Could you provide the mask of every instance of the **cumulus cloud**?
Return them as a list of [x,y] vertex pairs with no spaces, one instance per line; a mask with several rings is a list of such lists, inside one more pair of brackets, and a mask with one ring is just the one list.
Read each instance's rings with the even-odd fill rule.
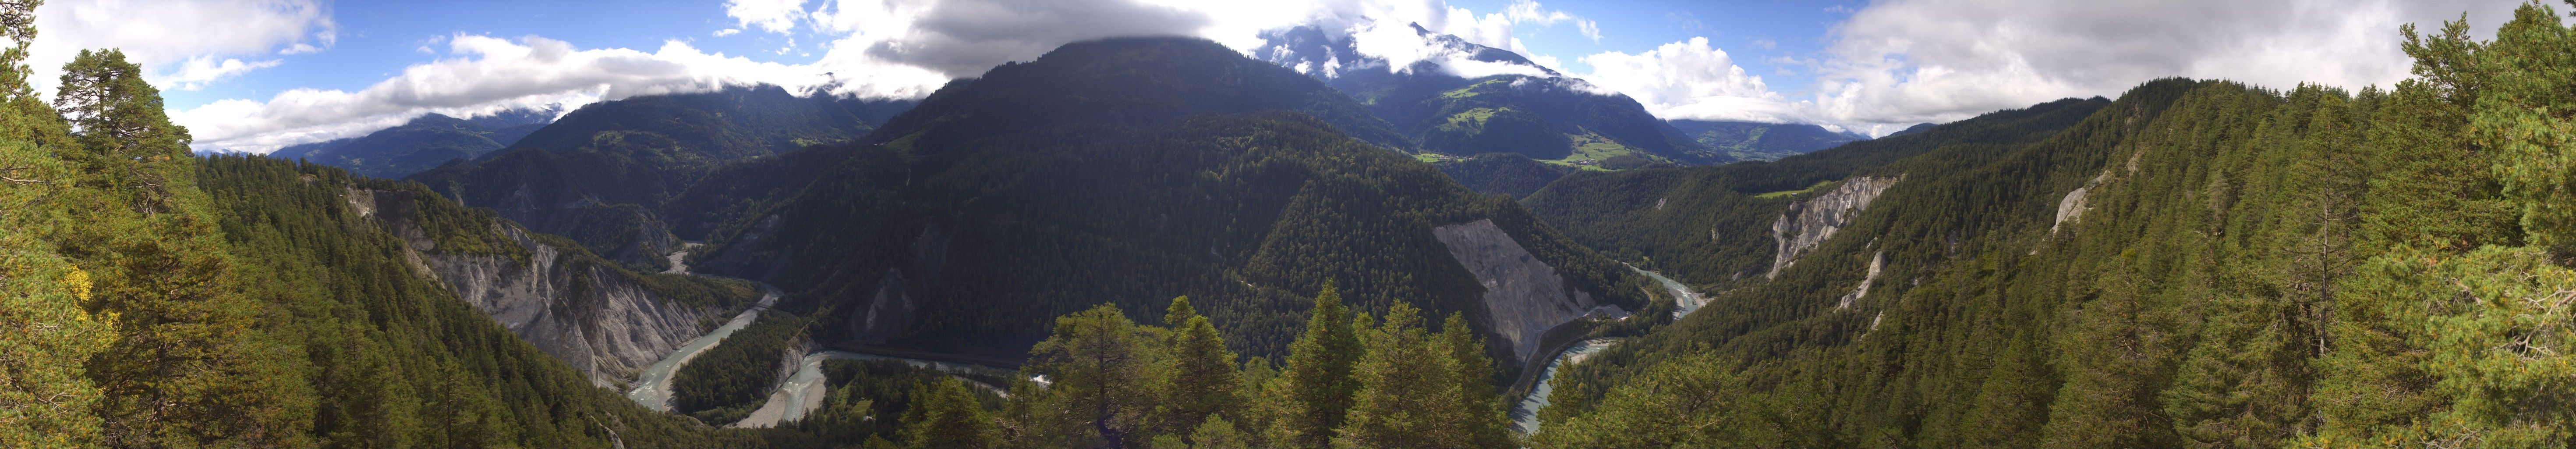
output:
[[2390,84],[2407,76],[2410,62],[2398,49],[2398,26],[2411,22],[2430,28],[2467,12],[2472,22],[2491,29],[2509,13],[2516,0],[2411,1],[2407,0],[2104,0],[2073,2],[2046,0],[1890,0],[1873,3],[1834,28],[1809,113],[1828,120],[1898,126],[1912,122],[1953,120],[1996,109],[2018,107],[2057,98],[2116,94],[2143,81],[2168,76],[2230,79],[2279,89],[2310,82],[2354,88]]
[[1583,57],[1581,61],[1593,67],[1593,73],[1577,75],[1594,84],[1629,95],[1644,105],[1657,116],[1668,119],[1688,119],[1783,122],[1798,116],[1797,107],[1784,97],[1770,90],[1760,77],[1747,74],[1725,51],[1711,47],[1705,37],[1694,37],[1685,41],[1670,43],[1634,55],[1621,52],[1605,52]]
[[1774,58],[1773,63],[1814,74],[1813,90],[1793,99],[1772,91],[1700,37],[1672,43],[1637,54],[1606,52],[1582,58],[1595,72],[1577,75],[1635,98],[1661,117],[1825,124],[1879,135],[1922,122],[1944,122],[2066,97],[2114,96],[2146,80],[2174,76],[2233,80],[2282,90],[2310,82],[2352,88],[2391,84],[2406,77],[2411,62],[2398,48],[2398,26],[2410,23],[2429,28],[2466,13],[2471,23],[2488,31],[2507,17],[2518,0],[2099,0],[2080,2],[2045,0],[1882,0],[1848,12],[1850,19],[1832,27],[1824,54]]
[[[1469,78],[1501,74],[1551,76],[1544,70],[1522,65],[1471,60],[1471,52],[1445,41],[1424,36],[1413,27],[1438,35],[1448,35],[1468,43],[1515,52],[1548,69],[1560,68],[1558,57],[1533,54],[1515,35],[1523,25],[1549,26],[1567,22],[1576,24],[1580,33],[1597,41],[1600,36],[1595,22],[1558,10],[1551,10],[1532,0],[1517,0],[1499,11],[1482,14],[1434,1],[1366,0],[1328,0],[1305,5],[1303,11],[1263,12],[1270,22],[1255,20],[1223,21],[1204,35],[1244,51],[1262,44],[1258,32],[1294,26],[1313,26],[1335,39],[1349,38],[1361,55],[1384,59],[1396,70],[1409,70],[1415,62],[1427,62],[1446,73]],[[1319,67],[1328,71],[1334,67]]]
[[213,56],[198,56],[180,63],[173,73],[162,75],[157,83],[168,89],[190,91],[202,89],[205,83],[259,69],[277,66],[283,62],[275,59],[247,62],[238,59],[226,58],[218,62]]
[[[807,88],[847,82],[816,67],[778,64],[703,52],[681,41],[669,41],[652,53],[620,48],[582,50],[566,42],[532,36],[512,39],[475,35],[459,35],[446,39],[451,57],[409,67],[394,77],[355,92],[296,88],[265,101],[225,100],[174,113],[173,119],[191,128],[201,148],[223,148],[262,152],[286,145],[347,137],[390,126],[427,112],[469,115],[511,108],[556,104],[571,105],[643,95],[706,91],[731,86],[762,83]],[[914,70],[908,83],[935,83],[947,79],[933,72]],[[891,71],[871,74],[877,77],[905,76]]]
[[[798,21],[806,17],[806,13],[803,7],[805,0],[726,0],[725,7],[727,15],[738,20],[740,25],[746,28],[756,27],[772,33],[785,33],[795,28]],[[719,31],[719,36],[732,34]]]
[[1581,19],[1560,10],[1547,10],[1534,0],[1516,0],[1505,8],[1502,14],[1516,23],[1534,23],[1544,25],[1552,25],[1562,22],[1572,21],[1577,25],[1579,33],[1598,44],[1601,38],[1597,25],[1594,21]]
[[842,37],[831,43],[822,63],[826,65],[868,67],[890,64],[925,68],[956,77],[973,76],[1003,62],[1028,60],[1065,43],[1116,36],[1196,35],[1211,22],[1206,14],[1182,7],[1116,0],[838,0],[810,13],[822,31]]
[[82,49],[119,48],[131,62],[146,68],[146,79],[158,85],[195,89],[211,82],[279,64],[274,60],[240,60],[241,56],[311,53],[329,47],[336,39],[336,27],[321,0],[61,0],[45,2],[36,12],[40,34],[30,49],[29,65],[40,73],[29,78],[39,92],[49,96],[59,82],[52,74]]

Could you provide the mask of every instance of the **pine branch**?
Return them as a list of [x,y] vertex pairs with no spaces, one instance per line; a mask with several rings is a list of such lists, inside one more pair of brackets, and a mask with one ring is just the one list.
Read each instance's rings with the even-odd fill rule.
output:
[[24,179],[6,175],[31,168],[33,167],[19,166],[21,167],[10,167],[0,168],[0,180],[17,183],[30,184],[42,183],[44,181],[37,179]]

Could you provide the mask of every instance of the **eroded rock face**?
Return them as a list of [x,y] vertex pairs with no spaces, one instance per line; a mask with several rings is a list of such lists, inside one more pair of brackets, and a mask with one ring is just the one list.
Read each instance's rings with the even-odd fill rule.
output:
[[880,344],[899,338],[908,327],[913,314],[918,308],[905,288],[905,279],[900,270],[889,269],[881,279],[865,313],[854,315],[850,324],[853,333],[861,344]]
[[1793,264],[1798,256],[1822,243],[1844,227],[1886,189],[1901,180],[1902,176],[1892,177],[1857,177],[1846,180],[1834,189],[1792,203],[1772,227],[1777,246],[1774,265],[1765,277],[1774,278],[1784,269]]
[[2086,199],[2090,189],[2097,186],[2108,179],[2110,173],[2106,172],[2088,181],[2085,185],[2071,191],[2061,199],[2056,214],[2054,223],[2051,228],[2051,235],[2056,234],[2067,222],[2080,220],[2080,216],[2087,208]]
[[1837,309],[1848,308],[1861,299],[1864,299],[1869,292],[1871,287],[1882,272],[1885,257],[1884,250],[1875,253],[1866,271],[1865,278],[1854,291],[1839,298],[1837,305]]
[[700,320],[721,311],[680,305],[664,299],[598,260],[575,260],[562,249],[537,241],[520,228],[496,221],[492,227],[528,251],[524,262],[501,254],[466,254],[441,251],[411,219],[414,208],[409,191],[353,191],[349,200],[361,213],[375,216],[408,244],[407,259],[526,341],[583,372],[595,386],[614,387],[701,333]]
[[1554,268],[1540,261],[1488,219],[1470,223],[1436,227],[1434,233],[1457,261],[1478,279],[1485,289],[1482,296],[1487,324],[1510,345],[1518,363],[1527,364],[1536,356],[1544,334],[1554,327],[1597,313],[1613,316],[1626,316],[1618,307],[1597,305],[1589,294],[1569,289]]

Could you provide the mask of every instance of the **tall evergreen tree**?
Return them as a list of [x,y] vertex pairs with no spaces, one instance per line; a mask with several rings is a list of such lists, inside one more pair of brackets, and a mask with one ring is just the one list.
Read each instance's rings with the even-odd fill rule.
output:
[[1060,318],[1052,335],[1031,349],[1034,358],[1030,371],[1053,378],[1031,419],[1083,423],[1077,439],[1099,448],[1123,448],[1140,446],[1149,440],[1150,414],[1158,397],[1138,379],[1150,379],[1150,355],[1140,329],[1112,304],[1103,304],[1089,310]]
[[962,381],[951,376],[916,386],[912,395],[914,402],[905,413],[902,438],[906,448],[921,449],[984,449],[1000,447],[1000,440],[992,420]]
[[54,106],[77,128],[76,139],[83,150],[68,153],[86,173],[84,184],[105,189],[139,212],[154,213],[170,210],[171,195],[185,187],[191,164],[187,144],[191,141],[186,129],[170,123],[157,90],[142,78],[141,67],[126,61],[121,50],[81,51],[64,69]]
[[1450,347],[1431,337],[1422,326],[1418,311],[1399,302],[1391,307],[1380,326],[1362,333],[1366,352],[1353,369],[1353,379],[1360,385],[1342,427],[1337,430],[1332,446],[1344,449],[1377,448],[1471,448],[1487,441],[1474,434],[1480,421],[1466,401],[1467,386],[1459,383],[1461,369]]
[[1353,316],[1343,305],[1334,282],[1328,280],[1316,298],[1304,332],[1290,347],[1290,354],[1278,382],[1280,408],[1271,435],[1288,440],[1273,442],[1282,446],[1304,448],[1321,447],[1333,440],[1333,429],[1340,427],[1357,386],[1352,379],[1352,368],[1362,352],[1353,324]]
[[63,224],[58,204],[45,199],[71,183],[56,181],[70,177],[70,171],[55,157],[67,131],[52,109],[36,98],[26,84],[25,51],[35,33],[32,13],[37,1],[0,2],[0,35],[14,42],[0,54],[0,230],[0,272],[0,410],[0,447],[96,447],[103,427],[94,409],[104,395],[84,374],[84,365],[92,356],[108,349],[116,339],[115,314],[97,311],[91,274],[76,267],[35,231]]
[[1509,447],[1512,443],[1508,417],[1503,411],[1502,397],[1496,393],[1494,388],[1495,374],[1482,339],[1477,336],[1462,313],[1453,312],[1446,319],[1435,337],[1436,342],[1447,351],[1446,355],[1457,368],[1453,379],[1447,381],[1458,386],[1458,399],[1461,409],[1460,422],[1464,425],[1474,447]]
[[96,312],[91,274],[74,266],[32,231],[59,224],[54,204],[44,199],[69,184],[53,182],[69,175],[54,155],[65,131],[52,109],[36,99],[26,84],[25,52],[36,32],[32,15],[38,1],[0,2],[0,35],[12,42],[0,55],[0,231],[0,268],[0,410],[0,447],[97,447],[103,427],[94,410],[103,394],[84,374],[84,365],[91,357],[111,347],[117,333],[114,314]]
[[1166,347],[1167,367],[1161,370],[1164,375],[1162,398],[1156,406],[1160,432],[1171,435],[1186,435],[1211,418],[1239,414],[1240,396],[1237,391],[1240,376],[1235,354],[1226,349],[1224,340],[1207,318],[1191,312],[1187,298],[1176,298],[1166,318],[1174,320],[1180,328],[1174,330],[1172,340]]
[[108,425],[105,435],[110,446],[297,445],[307,441],[313,404],[291,350],[281,347],[258,324],[260,308],[220,237],[208,196],[195,188],[194,158],[188,155],[186,129],[168,123],[157,91],[141,79],[140,69],[115,50],[82,53],[67,65],[56,104],[79,128],[73,138],[79,149],[63,152],[76,171],[74,188],[56,197],[66,212],[45,236],[95,279],[99,309],[119,316],[122,331],[116,346],[92,360],[88,372],[107,394],[101,412]]

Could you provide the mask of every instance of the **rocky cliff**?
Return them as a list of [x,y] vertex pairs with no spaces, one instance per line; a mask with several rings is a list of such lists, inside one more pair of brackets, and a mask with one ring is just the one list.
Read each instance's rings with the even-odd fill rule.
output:
[[2052,235],[2056,233],[2068,222],[2080,220],[2081,215],[2087,208],[2087,196],[2091,188],[2095,187],[2109,179],[2110,173],[2107,171],[2090,180],[2082,186],[2071,191],[2063,197],[2059,203],[2054,222],[2050,230]]
[[1543,335],[1556,326],[1595,314],[1624,317],[1627,313],[1616,306],[1596,304],[1590,294],[1570,289],[1554,268],[1540,261],[1490,220],[1479,220],[1472,223],[1435,227],[1434,235],[1458,262],[1477,278],[1485,290],[1481,297],[1487,324],[1509,344],[1517,363],[1525,365],[1537,356]]
[[1839,298],[1837,302],[1837,309],[1847,309],[1859,300],[1864,299],[1882,272],[1885,261],[1885,252],[1881,251],[1874,254],[1866,270],[1866,275],[1859,285],[1851,292]]
[[1790,203],[1783,215],[1773,223],[1772,229],[1777,245],[1774,264],[1766,276],[1776,278],[1780,271],[1793,264],[1798,256],[1822,243],[1842,228],[1885,190],[1901,180],[1902,176],[1890,177],[1857,177],[1846,180],[1833,189]]
[[649,288],[644,281],[589,253],[547,242],[511,223],[495,220],[489,227],[523,250],[486,254],[444,250],[415,223],[417,202],[408,191],[352,190],[347,199],[363,215],[375,217],[408,243],[407,256],[418,269],[446,284],[450,289],[525,340],[585,373],[594,385],[616,387],[675,348],[704,332],[702,321],[723,311],[715,308],[682,306]]

